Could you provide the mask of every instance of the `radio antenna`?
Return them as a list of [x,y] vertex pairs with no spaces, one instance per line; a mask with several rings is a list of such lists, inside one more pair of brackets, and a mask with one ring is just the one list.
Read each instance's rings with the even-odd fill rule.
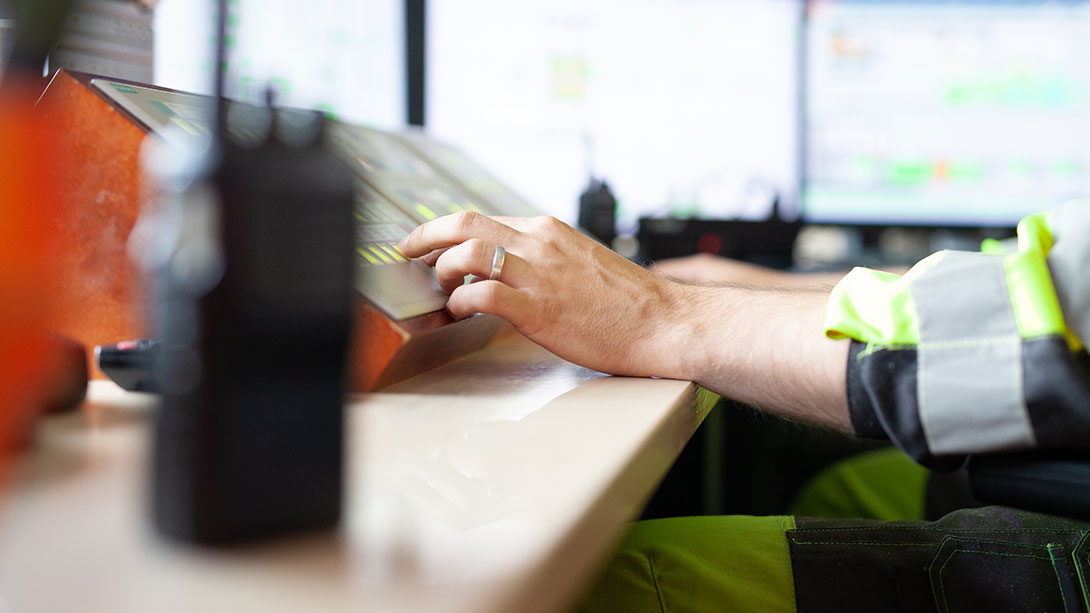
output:
[[214,122],[219,136],[226,134],[226,127],[227,121],[226,114],[225,87],[227,58],[226,41],[228,17],[228,0],[216,0],[216,30],[214,60],[214,75],[215,115]]

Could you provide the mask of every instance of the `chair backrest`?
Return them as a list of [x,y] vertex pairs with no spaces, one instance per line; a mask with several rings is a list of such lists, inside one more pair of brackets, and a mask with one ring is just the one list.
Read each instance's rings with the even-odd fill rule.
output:
[[984,455],[973,456],[969,461],[969,477],[973,495],[982,502],[1007,506],[1079,519],[1090,520],[1090,455],[1079,457],[1035,453]]

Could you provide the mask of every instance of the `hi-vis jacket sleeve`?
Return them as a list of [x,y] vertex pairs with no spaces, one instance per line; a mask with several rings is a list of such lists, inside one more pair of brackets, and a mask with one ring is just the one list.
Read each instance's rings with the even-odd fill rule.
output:
[[853,427],[860,436],[887,437],[917,461],[937,469],[956,468],[968,454],[1036,449],[1090,451],[1090,364],[1085,347],[1090,341],[1090,197],[1021,220],[1015,249],[996,242],[986,243],[981,252],[943,251],[924,259],[903,276],[856,268],[833,289],[827,312],[826,333],[830,338],[853,338],[848,367],[847,389]]

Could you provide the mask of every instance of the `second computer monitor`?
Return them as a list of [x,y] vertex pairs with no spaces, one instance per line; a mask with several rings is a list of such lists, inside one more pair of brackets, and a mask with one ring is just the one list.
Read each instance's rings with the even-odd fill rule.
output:
[[930,1],[822,0],[808,4],[805,66],[803,214],[806,221],[882,225],[1012,226],[1021,216],[1090,192],[1090,65],[1090,1],[1036,2],[1009,0],[944,2]]

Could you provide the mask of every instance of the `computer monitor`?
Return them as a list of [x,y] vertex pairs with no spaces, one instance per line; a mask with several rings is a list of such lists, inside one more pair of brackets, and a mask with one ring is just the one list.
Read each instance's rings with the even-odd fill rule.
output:
[[[406,82],[404,0],[311,0],[303,4],[294,0],[239,0],[228,3],[226,96],[244,101],[262,104],[268,84],[275,86],[278,105],[324,110],[347,122],[391,129],[406,125]],[[155,85],[207,95],[213,92],[213,64],[216,2],[212,0],[160,0],[155,7]]]
[[1085,0],[1035,1],[1007,0],[916,1],[908,0],[816,0],[808,3],[805,53],[803,219],[810,222],[877,225],[1009,227],[1026,214],[1053,206],[1068,198],[1090,193],[1090,55],[1090,2]]
[[801,7],[797,0],[521,0],[430,0],[426,7],[425,126],[428,132],[463,149],[540,209],[572,223],[577,217],[578,198],[593,174],[606,180],[619,201],[619,223],[632,227],[639,216],[662,215],[757,218],[768,216],[774,196],[790,209],[797,195],[797,51]]

